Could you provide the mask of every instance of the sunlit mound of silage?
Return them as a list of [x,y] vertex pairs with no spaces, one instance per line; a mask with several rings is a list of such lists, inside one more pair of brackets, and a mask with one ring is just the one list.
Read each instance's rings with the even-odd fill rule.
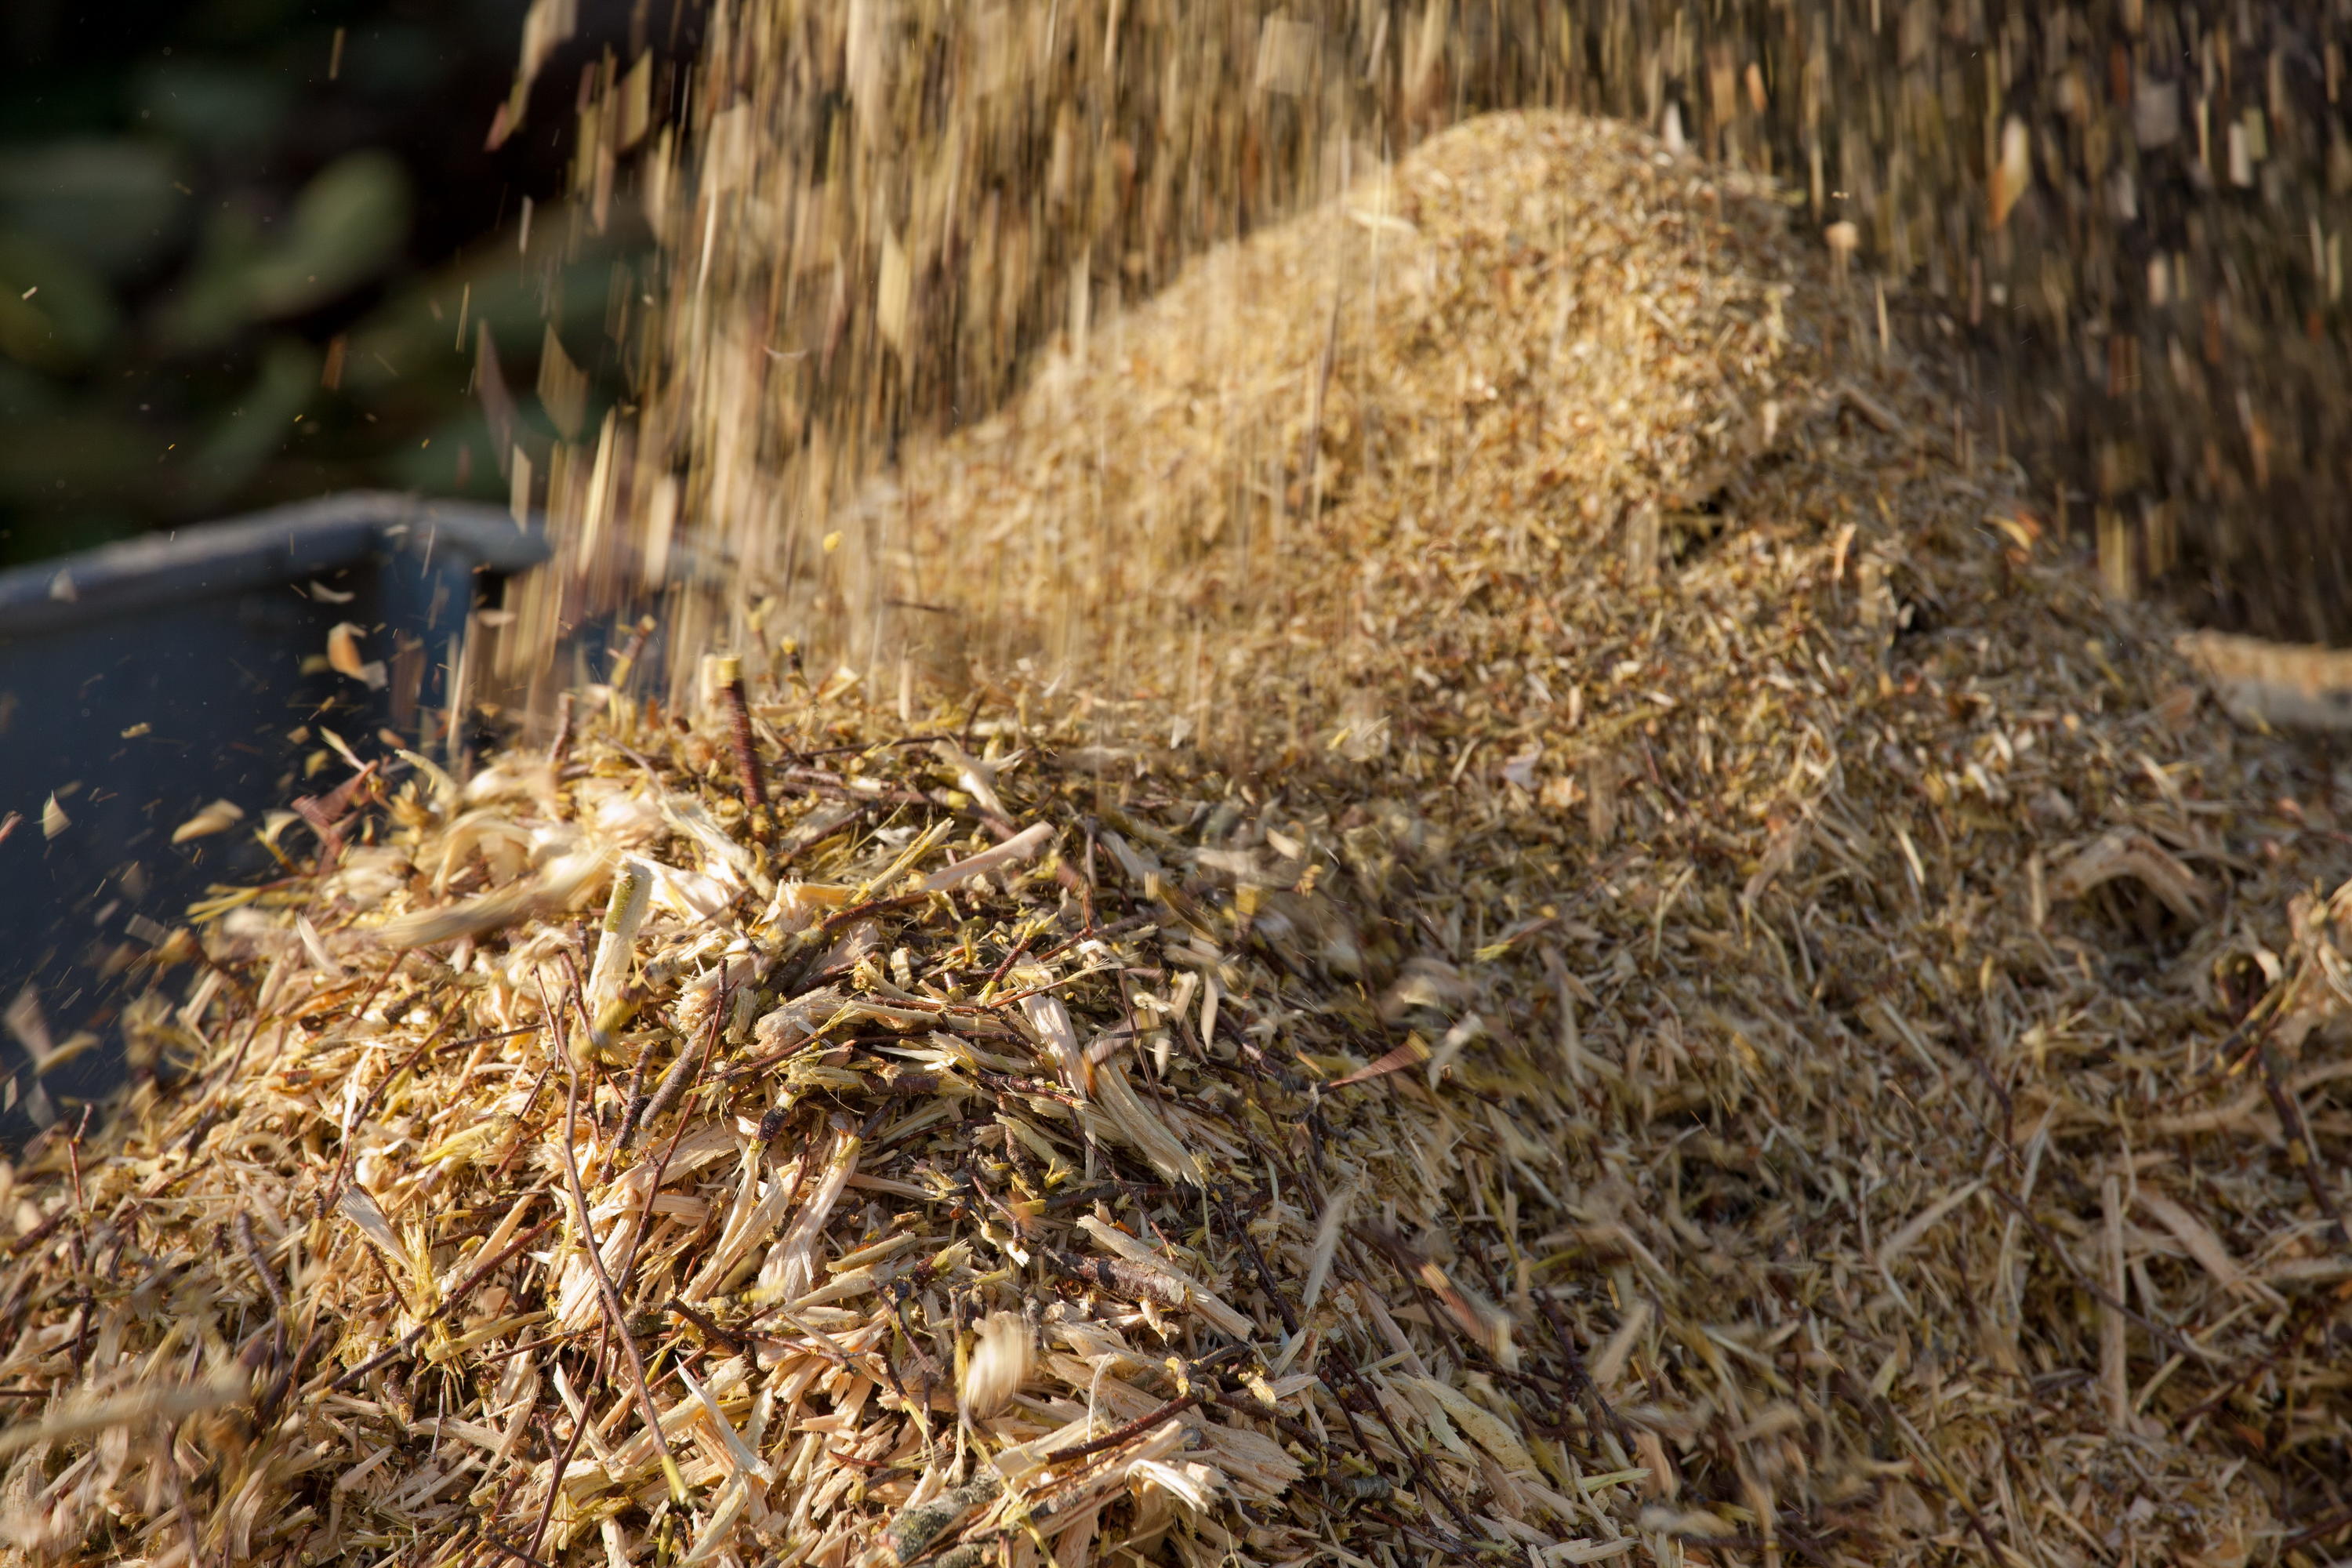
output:
[[1781,237],[1769,200],[1612,126],[1509,116],[1453,132],[1350,200],[1225,253],[1045,374],[999,424],[927,452],[836,526],[877,531],[931,667],[982,678],[933,698],[920,664],[772,682],[676,715],[592,690],[554,752],[509,753],[464,784],[397,756],[320,817],[328,847],[284,885],[223,895],[197,929],[211,963],[165,973],[130,1022],[185,1063],[186,1082],[20,1164],[5,1275],[5,1530],[22,1561],[927,1564],[1584,1563],[2298,1562],[2347,1468],[2347,921],[2332,781],[2291,745],[2231,731],[2140,614],[2111,608],[2062,560],[1897,342],[1852,333],[1853,299]]
[[[1401,648],[1423,648],[1461,613],[1484,614],[1492,585],[1525,620],[1524,594],[1570,600],[1649,578],[1721,527],[1725,484],[1788,442],[1825,395],[1822,341],[1832,305],[1768,184],[1660,154],[1654,141],[1614,123],[1563,115],[1507,115],[1471,123],[1293,225],[1208,255],[1152,301],[1044,363],[1034,385],[1003,414],[913,459],[834,523],[899,570],[875,590],[886,650],[902,639],[958,674],[1025,657],[1171,708],[1180,731],[1241,737],[1263,719],[1275,668],[1296,683],[1277,705],[1300,742]],[[1802,279],[1817,297],[1800,320],[1786,302]]]

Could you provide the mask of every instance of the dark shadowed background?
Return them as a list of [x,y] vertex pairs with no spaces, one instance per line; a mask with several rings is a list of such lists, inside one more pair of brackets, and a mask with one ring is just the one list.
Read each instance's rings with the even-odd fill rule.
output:
[[358,485],[507,499],[471,387],[485,323],[509,375],[521,379],[525,425],[541,419],[528,395],[551,315],[595,389],[619,385],[615,346],[599,331],[641,236],[626,214],[583,245],[559,244],[572,110],[583,70],[614,54],[684,47],[667,4],[583,5],[580,33],[541,70],[520,131],[491,152],[484,138],[513,80],[524,0],[8,0],[0,14],[0,567],[141,531]]

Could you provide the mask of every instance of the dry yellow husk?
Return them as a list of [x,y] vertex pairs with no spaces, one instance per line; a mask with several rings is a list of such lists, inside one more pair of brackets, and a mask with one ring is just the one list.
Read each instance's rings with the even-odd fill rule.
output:
[[2345,1534],[2347,1191],[2347,849],[2326,756],[2231,727],[2152,614],[2102,600],[1907,353],[1851,332],[1853,300],[1782,236],[1770,195],[1598,121],[1507,115],[1451,132],[1340,203],[1222,253],[1042,374],[997,422],[919,454],[843,517],[892,516],[901,597],[940,626],[900,668],[806,673],[748,649],[756,805],[725,712],[594,701],[558,747],[513,748],[463,782],[411,767],[293,879],[208,906],[205,967],[165,973],[128,1021],[164,1040],[180,1077],[15,1166],[0,1307],[0,1529],[19,1561],[893,1563],[2297,1563]]

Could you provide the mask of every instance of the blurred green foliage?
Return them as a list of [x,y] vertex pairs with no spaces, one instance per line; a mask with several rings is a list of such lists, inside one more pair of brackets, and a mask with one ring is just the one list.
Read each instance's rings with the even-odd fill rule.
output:
[[502,500],[507,493],[474,384],[479,332],[486,326],[514,384],[519,437],[527,447],[553,439],[530,390],[547,321],[553,321],[601,410],[622,383],[619,349],[604,332],[611,300],[642,264],[643,236],[623,214],[599,236],[546,203],[562,185],[565,122],[579,70],[652,8],[585,18],[583,37],[543,74],[529,134],[486,152],[483,136],[511,84],[523,0],[203,0],[191,7],[134,1],[97,14],[60,0],[11,0],[0,12],[0,566],[131,534],[351,486],[393,486]]
[[251,212],[229,205],[209,216],[199,249],[179,290],[164,310],[159,327],[168,346],[189,350],[211,348],[232,339],[251,323],[293,317],[337,300],[383,268],[406,237],[411,196],[404,171],[390,153],[372,149],[347,154],[314,176],[297,196],[275,234]]

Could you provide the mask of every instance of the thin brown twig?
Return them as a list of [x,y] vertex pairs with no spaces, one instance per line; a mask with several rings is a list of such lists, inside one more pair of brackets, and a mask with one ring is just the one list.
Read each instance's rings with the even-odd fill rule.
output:
[[1569,1368],[1572,1384],[1588,1390],[1603,1417],[1623,1445],[1633,1441],[1630,1429],[1590,1374],[1561,1316],[1559,1305],[1548,1289],[1529,1294],[1538,1297],[1545,1318],[1560,1345]]
[[751,1335],[729,1329],[681,1300],[674,1298],[665,1304],[665,1310],[685,1319],[708,1337],[717,1340],[740,1353],[746,1354],[753,1367],[757,1367],[756,1341]]
[[[528,1551],[536,1553],[547,1529],[570,1464],[585,1433],[592,1413],[583,1401],[581,1410],[574,1415],[574,1429],[562,1450],[556,1458],[551,1470],[550,1489],[528,1542]],[[606,1331],[601,1328],[593,1361],[600,1372],[609,1342]]]
[[[478,1364],[486,1366],[497,1364],[521,1354],[562,1343],[573,1337],[571,1331],[565,1331],[528,1341],[505,1350],[480,1356]],[[603,1326],[601,1317],[597,1322],[600,1333]]]
[[1042,1456],[1049,1463],[1060,1463],[1087,1458],[1116,1448],[1152,1430],[1197,1405],[1208,1402],[1210,1397],[1204,1391],[1195,1391],[1171,1401],[1098,1438]]
[[2287,1137],[2293,1140],[2289,1163],[2298,1167],[2317,1208],[2327,1218],[2338,1246],[2352,1245],[2340,1208],[2328,1189],[2318,1150],[2299,1107],[2281,1079],[2273,1053],[2266,1040],[2256,1047],[2255,1053],[2267,1095]]
[[917,893],[866,900],[837,911],[824,920],[817,929],[819,936],[828,936],[844,926],[871,916],[923,904],[932,896],[929,892]]
[[355,1153],[351,1136],[369,1120],[393,1084],[433,1050],[441,1032],[457,1014],[457,1005],[449,1006],[425,1039],[375,1086],[359,1110],[351,1117],[334,1176],[321,1190],[316,1213],[322,1218],[331,1211],[342,1194]]
[[573,734],[573,723],[576,700],[574,692],[567,689],[559,696],[557,706],[557,726],[548,752],[548,763],[551,769],[560,770],[564,763]]
[[[1476,1533],[1467,1516],[1448,1491],[1426,1474],[1416,1450],[1405,1438],[1341,1345],[1334,1340],[1326,1342],[1339,1362],[1343,1372],[1387,1429],[1418,1484],[1433,1492],[1465,1532]],[[1243,1241],[1265,1293],[1274,1301],[1288,1332],[1298,1332],[1297,1320],[1276,1284],[1254,1235],[1227,1210],[1226,1217]],[[1370,1446],[1346,1401],[1338,1402],[1361,1452],[1369,1456]]]
[[1027,950],[1035,934],[1034,931],[1024,935],[1013,947],[982,984],[980,991],[986,993],[1002,981]]
[[2178,1332],[2144,1316],[2127,1306],[2084,1271],[2060,1242],[2016,1197],[1996,1184],[1988,1184],[1984,1189],[2017,1215],[2074,1277],[2077,1284],[2102,1304],[2118,1312],[2188,1361],[2208,1362],[2215,1358],[2212,1352],[2196,1345]]
[[[487,1532],[491,1525],[499,1520],[529,1473],[528,1466],[517,1465],[510,1470],[509,1479],[497,1498],[483,1512],[478,1520],[469,1521],[470,1527]],[[466,1538],[461,1531],[460,1540]]]
[[2238,1391],[2277,1364],[2296,1349],[2313,1326],[2326,1318],[2336,1303],[2324,1296],[2304,1301],[2285,1330],[2267,1352],[2215,1388],[2207,1398],[2179,1415],[2178,1425],[2185,1428],[2190,1422],[2217,1411]]
[[652,1099],[643,1090],[652,1052],[648,1049],[640,1051],[622,1094],[624,1114],[613,1145],[606,1152],[600,1179],[609,1180],[619,1153],[634,1138],[637,1124],[646,1114]]
[[286,1324],[289,1310],[281,1286],[257,1242],[249,1214],[241,1210],[236,1215],[234,1227],[247,1261],[272,1302],[274,1329],[273,1356],[282,1361],[286,1351]]
[[[413,1347],[435,1323],[469,1297],[494,1271],[542,1236],[561,1216],[551,1215],[516,1237],[472,1271],[444,1300],[402,1338],[365,1362],[340,1375],[328,1387],[339,1393]],[[524,1196],[526,1200],[546,1191],[548,1183],[542,1183]]]
[[[657,1451],[674,1500],[682,1507],[688,1498],[683,1478],[660,1425],[659,1412],[652,1400],[641,1354],[628,1329],[624,1302],[603,1260],[580,1179],[574,1136],[578,1105],[578,1069],[571,1060],[561,1016],[548,1000],[541,982],[541,1000],[555,1026],[555,1056],[567,1066],[567,1094],[562,1145],[566,1180],[581,1234],[581,1245],[587,1257],[613,1331],[619,1339],[642,1415]],[[572,974],[573,999],[584,1020],[587,1016],[574,968]]]
[[658,624],[653,616],[641,616],[632,631],[631,638],[616,659],[608,678],[608,684],[613,690],[616,706],[623,699],[623,695],[635,666],[642,657],[651,637]]
[[331,1335],[328,1327],[316,1324],[314,1316],[314,1326],[294,1354],[290,1363],[283,1367],[256,1404],[257,1424],[267,1425],[290,1390],[299,1385],[305,1371],[316,1356],[325,1348]]
[[2277,1549],[2281,1557],[2318,1542],[2332,1534],[2352,1528],[2352,1509],[2346,1509],[2282,1541]]
[[672,1110],[703,1070],[714,1047],[719,1030],[733,1000],[733,986],[725,984],[714,1007],[698,1052],[690,1047],[681,1052],[679,1058],[657,1086],[640,1114],[625,1123],[615,1146],[625,1151],[640,1131]]
[[[621,1272],[621,1279],[625,1282],[632,1278],[636,1256],[650,1227],[653,1205],[662,1187],[668,1165],[685,1129],[685,1118],[678,1120],[656,1164]],[[731,995],[731,987],[723,987],[719,1004],[714,1009],[699,1061],[693,1076],[698,1079],[706,1067]],[[675,1070],[654,1097],[656,1109],[647,1116],[661,1114],[665,1109],[664,1094],[667,1092],[672,1102],[684,1092],[683,1087],[672,1093],[669,1081],[680,1079]]]
[[509,1544],[486,1526],[478,1524],[476,1528],[482,1539],[495,1550],[506,1557],[524,1563],[527,1568],[551,1568],[530,1551]]
[[[551,1056],[534,1079],[522,1105],[514,1114],[515,1123],[519,1125],[530,1114],[540,1092],[552,1070],[554,1061]],[[502,1177],[528,1143],[528,1139],[518,1135],[492,1173],[493,1182]]]
[[73,1216],[73,1210],[62,1206],[57,1213],[10,1242],[5,1249],[5,1256],[12,1259],[47,1240]]
[[737,767],[739,784],[751,836],[763,841],[771,833],[768,798],[739,658],[730,657],[722,661],[720,694],[727,716],[729,734]]

